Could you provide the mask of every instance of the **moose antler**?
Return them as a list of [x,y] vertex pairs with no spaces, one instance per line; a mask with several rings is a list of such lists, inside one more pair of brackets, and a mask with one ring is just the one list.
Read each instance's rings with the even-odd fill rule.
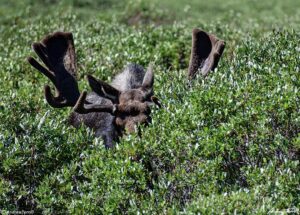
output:
[[[95,112],[105,112],[109,113],[113,115],[116,115],[116,113],[125,113],[130,114],[143,112],[141,113],[150,113],[150,105],[147,103],[142,103],[134,102],[134,101],[130,104],[129,105],[115,104],[97,104],[91,103],[86,100],[87,93],[85,90],[80,96],[76,104],[73,108],[73,111],[78,112],[76,113],[85,114]],[[160,105],[160,103],[157,104]]]
[[50,88],[47,84],[44,89],[45,97],[50,106],[55,108],[59,108],[69,106],[74,106],[76,102],[80,95],[76,78],[76,60],[75,51],[72,33],[66,32],[56,32],[51,34],[44,38],[41,42],[37,42],[32,45],[33,50],[34,50],[42,62],[45,64],[46,68],[37,61],[32,57],[28,57],[28,62],[36,69],[49,78],[54,85],[56,90],[56,96],[53,96]]
[[112,114],[116,114],[115,113],[117,109],[117,106],[112,104],[93,104],[86,101],[87,92],[85,91],[83,92],[82,92],[76,104],[73,108],[74,111],[81,114],[85,114],[93,112],[107,112]]
[[199,70],[203,76],[207,75],[209,71],[214,70],[217,66],[225,47],[225,42],[219,39],[213,35],[205,32],[199,29],[193,29],[192,36],[192,45],[191,54],[188,71],[188,77],[190,80],[194,78]]

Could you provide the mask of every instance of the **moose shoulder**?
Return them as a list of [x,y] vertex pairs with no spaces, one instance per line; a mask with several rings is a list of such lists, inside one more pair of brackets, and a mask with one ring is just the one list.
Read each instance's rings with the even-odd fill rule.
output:
[[74,127],[78,127],[83,124],[91,128],[95,131],[95,136],[103,138],[106,147],[112,147],[114,142],[118,140],[121,135],[126,132],[136,132],[137,124],[148,124],[151,120],[150,113],[151,107],[155,104],[160,105],[156,97],[153,96],[153,91],[154,75],[152,65],[145,71],[142,66],[134,64],[127,65],[124,70],[114,78],[111,85],[103,81],[97,79],[90,75],[87,76],[88,82],[93,91],[89,93],[85,91],[80,94],[76,78],[76,57],[72,33],[62,32],[56,32],[47,36],[43,40],[32,45],[33,49],[45,66],[43,66],[32,57],[28,57],[28,62],[36,69],[49,78],[54,85],[56,92],[56,97],[51,92],[50,88],[47,84],[44,90],[45,97],[50,106],[55,108],[72,107],[74,111],[70,114],[69,121]]

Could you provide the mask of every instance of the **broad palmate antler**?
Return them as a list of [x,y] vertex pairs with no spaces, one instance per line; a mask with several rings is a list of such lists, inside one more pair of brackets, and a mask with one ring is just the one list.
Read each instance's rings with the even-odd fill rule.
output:
[[56,94],[54,97],[49,86],[50,85],[45,85],[44,92],[45,90],[45,97],[47,101],[52,107],[57,108],[65,107],[69,106],[73,107],[80,95],[76,78],[76,60],[75,51],[72,33],[64,32],[56,32],[51,34],[44,38],[41,42],[37,42],[32,45],[33,49],[44,64],[46,68],[37,61],[32,57],[28,57],[28,62],[35,68],[47,77],[48,77],[55,87]]
[[194,78],[199,71],[204,77],[209,73],[207,72],[214,70],[217,66],[225,47],[225,42],[219,39],[215,36],[211,34],[205,32],[199,29],[193,29],[192,36],[192,43],[191,54],[188,71],[188,77],[190,80]]

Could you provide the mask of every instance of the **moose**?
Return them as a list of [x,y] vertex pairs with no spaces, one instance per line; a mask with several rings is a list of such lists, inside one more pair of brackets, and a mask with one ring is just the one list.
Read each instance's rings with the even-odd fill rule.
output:
[[[148,125],[151,121],[151,108],[155,105],[161,107],[159,100],[154,95],[153,87],[154,81],[153,65],[150,64],[146,72],[142,66],[135,64],[130,64],[125,67],[123,71],[116,76],[110,84],[95,78],[91,75],[87,75],[87,80],[93,92],[88,93],[84,91],[80,94],[77,81],[77,69],[74,42],[72,33],[68,32],[56,32],[47,36],[39,42],[33,43],[32,48],[45,66],[43,66],[36,60],[32,57],[28,57],[28,62],[37,70],[47,77],[54,84],[56,95],[54,96],[49,85],[45,85],[44,90],[45,98],[49,105],[55,108],[72,107],[72,111],[69,117],[69,123],[77,128],[83,124],[94,130],[96,137],[102,137],[107,148],[113,147],[115,142],[125,133],[131,133],[136,132],[139,124]],[[204,77],[210,71],[216,68],[225,46],[224,41],[199,29],[194,29],[192,35],[192,44],[190,61],[188,71],[188,79],[193,80],[199,71]]]
[[114,142],[118,141],[119,137],[125,132],[131,133],[136,132],[138,124],[147,124],[151,122],[150,112],[152,106],[156,105],[160,106],[160,102],[154,95],[153,89],[154,79],[153,65],[150,64],[146,72],[142,66],[135,64],[130,64],[126,66],[124,70],[113,79],[111,85],[103,81],[97,79],[91,75],[86,76],[92,92],[88,93],[84,91],[80,93],[76,78],[77,74],[76,69],[76,59],[73,35],[69,32],[56,32],[47,36],[39,42],[33,43],[32,48],[39,58],[44,63],[45,67],[32,57],[28,57],[28,62],[37,70],[47,77],[55,86],[56,95],[54,96],[49,85],[45,85],[44,90],[45,98],[49,105],[55,108],[72,107],[73,110],[69,117],[69,123],[77,128],[82,124],[94,130],[96,137],[102,137],[106,147],[110,148],[114,146]]

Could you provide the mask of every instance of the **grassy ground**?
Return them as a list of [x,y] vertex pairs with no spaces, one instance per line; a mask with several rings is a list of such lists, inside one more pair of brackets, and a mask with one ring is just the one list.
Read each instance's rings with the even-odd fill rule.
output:
[[[51,214],[82,213],[93,214],[122,213],[135,214],[139,213],[152,214],[221,214],[263,214],[294,211],[299,214],[300,206],[299,186],[300,122],[299,74],[300,57],[299,10],[300,2],[291,0],[249,1],[220,0],[204,1],[110,1],[68,0],[62,1],[48,0],[0,1],[0,200],[0,210],[2,214],[23,210]],[[46,103],[42,95],[43,85],[49,82],[29,66],[25,59],[34,53],[30,48],[31,43],[56,30],[70,31],[74,34],[81,90],[89,89],[83,76],[89,73],[109,82],[127,62],[136,62],[146,67],[150,61],[155,61],[155,91],[166,108],[153,111],[153,123],[146,128],[142,128],[142,136],[128,135],[112,150],[105,150],[101,139],[95,139],[90,131],[84,127],[78,130],[68,126],[66,122],[70,109],[53,109]],[[204,79],[200,77],[195,80],[192,88],[187,88],[186,77],[191,41],[191,31],[192,27],[200,27],[226,40],[227,44],[223,57],[217,70]]]

